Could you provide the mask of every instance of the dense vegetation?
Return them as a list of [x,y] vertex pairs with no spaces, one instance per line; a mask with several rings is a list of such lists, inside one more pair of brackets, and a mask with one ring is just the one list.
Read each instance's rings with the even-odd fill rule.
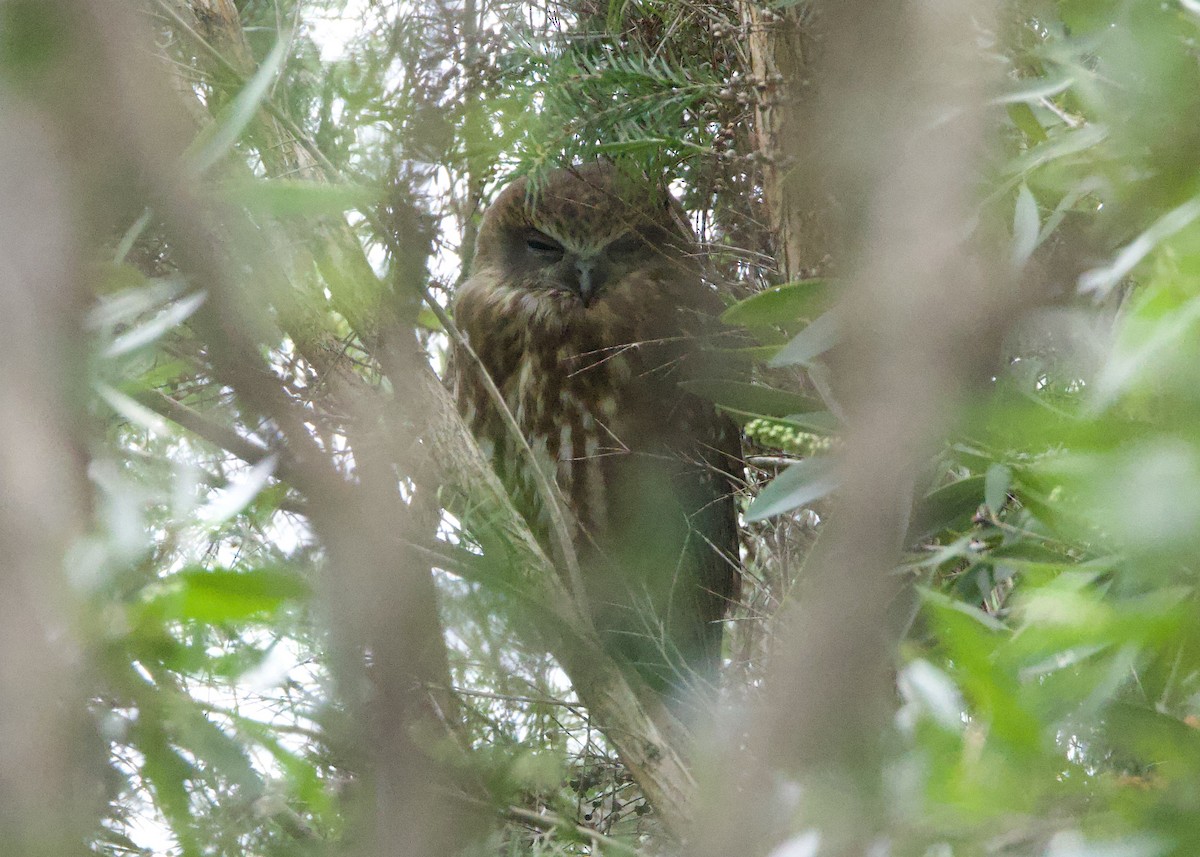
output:
[[[939,5],[671,0],[548,4],[366,0],[9,0],[0,7],[0,355],[0,529],[7,553],[0,621],[0,833],[12,855],[636,854],[1193,855],[1200,850],[1200,294],[1200,6],[1193,0],[1020,0]],[[641,710],[609,662],[588,656],[569,590],[487,471],[437,380],[456,332],[446,308],[470,260],[481,208],[510,177],[603,156],[667,177],[694,222],[731,336],[715,345],[728,371],[698,389],[744,425],[748,463],[743,508],[745,587],[729,624],[722,705],[695,733]]]

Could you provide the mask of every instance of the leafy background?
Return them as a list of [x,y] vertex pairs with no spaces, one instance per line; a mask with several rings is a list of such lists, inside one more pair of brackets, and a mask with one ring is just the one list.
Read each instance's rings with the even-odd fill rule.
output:
[[[860,319],[840,299],[853,268],[853,242],[827,241],[797,270],[782,270],[770,192],[776,155],[762,149],[763,106],[779,108],[798,81],[755,74],[753,32],[765,19],[811,34],[820,63],[821,4],[754,7],[732,2],[506,3],[161,0],[129,6],[89,32],[66,4],[11,0],[0,7],[0,61],[5,102],[45,116],[69,156],[55,161],[80,230],[74,336],[44,339],[42,354],[70,421],[76,490],[87,499],[73,521],[45,505],[40,520],[62,550],[44,566],[61,587],[13,600],[57,617],[8,642],[12,662],[33,667],[40,634],[70,662],[63,724],[70,789],[53,791],[75,824],[61,824],[53,802],[1,816],[19,853],[94,854],[285,855],[348,853],[611,854],[670,852],[680,846],[540,635],[522,571],[474,498],[437,481],[408,379],[445,363],[449,298],[469,263],[481,207],[512,176],[606,155],[668,177],[693,220],[731,337],[715,345],[728,372],[697,389],[736,416],[747,432],[744,599],[729,624],[726,729],[741,729],[763,693],[784,604],[811,597],[805,561],[836,509],[845,424],[827,375]],[[862,821],[880,855],[1195,855],[1200,849],[1200,629],[1195,566],[1200,525],[1200,161],[1200,10],[1192,3],[1031,1],[1002,4],[974,35],[997,83],[981,98],[988,135],[970,185],[975,231],[1023,298],[991,320],[1002,345],[953,414],[921,469],[902,554],[889,576],[906,594],[888,656],[895,690],[884,737],[869,744],[881,812]],[[414,687],[459,728],[447,735],[404,732],[425,760],[392,784],[368,724],[389,717],[389,689]],[[787,856],[826,853],[816,812],[836,791],[788,802],[788,783],[759,785],[782,809],[762,839],[746,832],[746,850]],[[115,128],[127,102],[186,131],[176,148],[158,126],[142,125],[129,154],[94,128]],[[161,93],[128,82],[115,102],[104,44],[140,53]],[[371,808],[393,786],[429,839],[391,839]],[[824,199],[835,223],[855,219],[854,205]],[[27,474],[4,493],[36,499]],[[19,669],[5,693],[36,687]],[[722,777],[697,763],[700,784]],[[375,616],[376,596],[397,609]]]

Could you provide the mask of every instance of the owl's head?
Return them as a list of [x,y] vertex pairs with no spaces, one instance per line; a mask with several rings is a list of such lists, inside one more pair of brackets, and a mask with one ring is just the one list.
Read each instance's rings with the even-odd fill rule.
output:
[[521,178],[506,188],[486,212],[479,232],[472,280],[482,277],[490,286],[495,300],[504,295],[525,305],[531,314],[558,313],[568,317],[597,318],[621,313],[639,304],[643,307],[682,282],[698,283],[694,245],[680,205],[665,189],[633,177],[608,164],[598,163],[555,171],[535,185]]

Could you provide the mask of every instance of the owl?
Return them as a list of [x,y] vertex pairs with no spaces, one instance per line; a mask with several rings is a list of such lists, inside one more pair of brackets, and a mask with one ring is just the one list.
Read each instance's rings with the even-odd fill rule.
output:
[[[536,184],[521,178],[502,191],[482,218],[471,276],[460,287],[454,306],[456,322],[501,393],[545,473],[553,473],[570,513],[588,610],[606,648],[656,692],[676,700],[714,682],[720,656],[723,616],[738,592],[739,568],[735,492],[742,474],[740,434],[735,424],[683,384],[705,374],[700,339],[711,327],[721,302],[702,278],[697,249],[681,207],[665,189],[600,163],[555,171]],[[528,455],[506,430],[471,361],[459,353],[452,360],[456,396],[461,412],[536,533],[548,542],[547,514],[530,472]]]

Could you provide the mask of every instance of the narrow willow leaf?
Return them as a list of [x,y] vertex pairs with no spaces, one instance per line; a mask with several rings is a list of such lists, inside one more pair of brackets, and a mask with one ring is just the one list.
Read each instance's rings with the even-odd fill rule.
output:
[[826,435],[834,433],[841,428],[841,424],[835,415],[827,411],[813,411],[813,412],[789,414],[782,420],[796,426],[805,431]]
[[426,307],[422,307],[417,316],[416,322],[419,326],[431,331],[443,331],[443,326],[441,320],[430,310]]
[[979,608],[936,590],[917,585],[916,590],[924,602],[937,608],[961,614],[973,620],[989,630],[1006,633],[1010,630],[1003,622]]
[[930,715],[932,719],[945,729],[958,731],[963,728],[963,715],[966,710],[966,705],[958,688],[949,675],[927,660],[917,659],[906,665],[899,675],[898,685],[905,698]]
[[825,497],[838,486],[834,473],[834,458],[823,457],[806,459],[790,466],[765,487],[751,504],[746,513],[747,521],[758,521],[787,512]]
[[131,324],[140,316],[181,296],[188,287],[182,278],[147,278],[131,266],[116,266],[102,266],[100,272],[106,286],[113,293],[103,295],[87,316],[86,327],[91,330],[101,330],[121,324]]
[[1035,169],[1053,161],[1097,146],[1109,137],[1107,129],[1097,125],[1084,125],[1079,128],[1056,135],[1047,142],[1037,146],[1010,162],[1008,172],[1013,175],[1025,175]]
[[1188,226],[1200,216],[1200,198],[1193,198],[1162,216],[1121,250],[1110,265],[1090,270],[1080,275],[1078,283],[1079,290],[1084,293],[1093,293],[1102,299],[1135,268],[1137,264],[1162,242]]
[[228,200],[255,212],[278,218],[298,216],[311,217],[340,214],[348,210],[369,211],[382,201],[384,195],[380,189],[356,184],[331,184],[312,181],[251,179],[224,183],[221,187],[221,193]]
[[171,432],[170,423],[164,418],[127,395],[103,383],[97,383],[95,387],[97,393],[114,411],[135,425],[139,425],[157,434],[166,435]]
[[181,324],[197,311],[204,302],[207,294],[201,291],[186,296],[168,306],[150,320],[123,333],[114,339],[104,351],[104,356],[111,358],[120,356],[152,344],[168,332]]
[[247,471],[232,481],[228,487],[221,491],[208,503],[197,512],[197,519],[208,526],[217,525],[235,516],[247,507],[267,484],[277,465],[277,456],[272,455],[264,458]]
[[171,576],[159,585],[145,603],[146,614],[158,614],[169,620],[187,620],[215,624],[244,621],[269,616],[288,603],[307,597],[308,589],[295,575],[275,569],[263,568],[241,571],[218,569],[189,568]]
[[999,512],[1006,503],[1008,491],[1012,482],[1012,470],[1003,464],[995,463],[988,468],[985,478],[984,501],[992,512]]
[[185,153],[185,162],[193,175],[201,175],[229,152],[252,120],[282,68],[291,40],[288,35],[282,35],[253,76],[227,106],[223,109],[213,122],[201,131]]
[[128,254],[136,241],[141,235],[149,224],[153,214],[152,209],[146,208],[136,221],[128,229],[114,250],[113,263],[117,265],[123,264]]
[[758,384],[716,379],[681,382],[680,386],[689,392],[729,409],[761,416],[780,417],[820,409],[820,403],[803,395]]
[[962,530],[968,526],[984,497],[985,476],[972,476],[942,487],[926,495],[917,507],[910,530],[910,535],[915,539],[924,539],[946,530]]
[[1006,105],[1006,111],[1011,121],[1031,140],[1036,144],[1044,143],[1048,140],[1048,136],[1034,112],[1027,103],[1019,102]]
[[1135,332],[1142,339],[1128,342],[1119,339],[1094,382],[1094,408],[1105,408],[1139,379],[1153,373],[1156,364],[1163,365],[1165,355],[1170,355],[1185,345],[1193,335],[1200,320],[1200,298],[1194,297],[1174,309],[1170,317],[1162,322],[1148,321],[1133,315],[1126,323],[1127,339],[1133,340],[1129,333]]
[[198,857],[200,850],[195,840],[190,809],[190,781],[201,779],[199,772],[169,743],[166,733],[159,724],[146,717],[147,723],[138,722],[133,734],[134,745],[144,758],[138,773],[150,787],[157,808],[170,825],[172,832],[178,839],[183,857]]
[[1022,183],[1019,190],[1014,211],[1013,228],[1013,239],[1011,255],[1011,266],[1017,272],[1024,267],[1038,245],[1040,226],[1037,202],[1027,185]]
[[1065,91],[1075,83],[1075,75],[1068,73],[1054,76],[1023,81],[1022,85],[998,96],[991,101],[992,105],[1004,105],[1014,103],[1036,102],[1043,98],[1047,98]]
[[840,321],[836,310],[830,310],[807,326],[785,346],[769,361],[768,365],[775,368],[784,366],[808,364],[837,344],[841,336]]
[[828,308],[832,291],[829,281],[822,279],[810,279],[779,285],[750,296],[729,307],[721,316],[721,320],[728,324],[748,327],[793,324],[800,319],[814,319]]

